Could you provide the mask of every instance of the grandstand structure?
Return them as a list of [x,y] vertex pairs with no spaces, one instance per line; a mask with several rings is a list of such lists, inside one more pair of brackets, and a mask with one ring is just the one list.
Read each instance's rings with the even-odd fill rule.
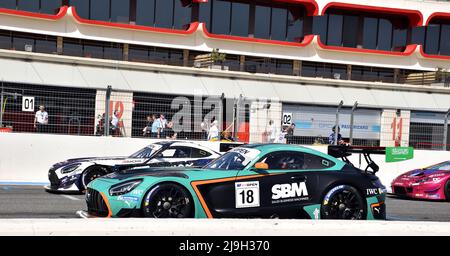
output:
[[[45,105],[50,115],[51,133],[82,135],[94,135],[99,118],[106,111],[105,97],[107,85],[112,87],[110,111],[119,110],[123,136],[141,137],[147,114],[162,114],[171,120],[185,103],[192,111],[188,118],[183,120],[186,130],[179,136],[189,139],[202,139],[201,123],[211,110],[219,121],[221,130],[228,130],[241,141],[264,142],[270,137],[268,129],[281,130],[283,125],[295,124],[292,142],[302,144],[325,143],[334,125],[339,124],[343,136],[358,145],[411,146],[418,148],[439,149],[450,142],[449,129],[445,129],[450,103],[450,3],[442,1],[400,0],[383,1],[378,0],[65,0],[1,0],[0,5],[0,78],[3,103],[1,114],[2,124],[14,132],[33,132],[34,113],[39,105]],[[22,107],[25,98],[34,99],[34,108],[26,110]],[[274,127],[268,127],[271,119]]]

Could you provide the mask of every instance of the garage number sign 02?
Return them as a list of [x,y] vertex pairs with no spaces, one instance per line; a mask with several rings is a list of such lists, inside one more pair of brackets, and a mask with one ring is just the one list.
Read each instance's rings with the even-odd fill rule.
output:
[[414,155],[414,151],[413,147],[386,147],[386,162],[396,162],[403,161],[411,159],[413,159]]
[[282,125],[291,125],[292,123],[292,113],[288,113],[284,112],[283,114],[282,121]]
[[236,204],[236,208],[240,208],[259,207],[260,205],[260,198],[259,181],[250,181],[248,182],[239,182],[235,183],[235,192]]
[[34,112],[35,99],[36,98],[32,97],[23,96],[22,99],[22,111],[27,112]]

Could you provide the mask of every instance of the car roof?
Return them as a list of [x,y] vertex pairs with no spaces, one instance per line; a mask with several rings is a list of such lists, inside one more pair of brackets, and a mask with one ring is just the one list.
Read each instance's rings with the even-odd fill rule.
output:
[[241,146],[239,147],[246,148],[251,148],[259,150],[263,153],[268,153],[276,151],[285,151],[283,150],[290,151],[298,151],[307,153],[320,156],[335,161],[339,161],[339,159],[337,159],[327,154],[312,148],[302,146],[293,144],[269,143],[271,144],[249,144]]

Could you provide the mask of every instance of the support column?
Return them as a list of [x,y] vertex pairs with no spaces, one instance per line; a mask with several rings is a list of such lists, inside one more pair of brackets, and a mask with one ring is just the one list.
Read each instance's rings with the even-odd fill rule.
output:
[[124,44],[123,47],[123,59],[124,61],[128,61],[129,59],[129,44]]
[[302,61],[300,60],[294,60],[293,63],[293,75],[297,76],[301,76]]
[[63,53],[63,37],[57,37],[57,54],[58,54],[62,55]]
[[189,51],[188,49],[184,49],[183,52],[183,66],[189,66]]
[[351,80],[352,74],[352,65],[348,64],[347,67],[347,80]]
[[392,82],[397,83],[398,83],[399,79],[400,71],[401,70],[397,68],[395,69],[394,70],[394,81]]
[[240,57],[240,71],[244,72],[245,70],[245,57],[246,56],[242,55]]

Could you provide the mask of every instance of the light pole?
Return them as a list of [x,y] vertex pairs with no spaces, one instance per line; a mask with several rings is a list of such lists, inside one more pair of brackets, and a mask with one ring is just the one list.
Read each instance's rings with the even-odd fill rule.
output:
[[353,143],[353,134],[354,118],[354,112],[356,111],[358,104],[358,102],[356,101],[353,106],[351,111],[350,122],[350,131],[349,138],[350,136],[349,141],[350,145],[354,144]]
[[446,151],[447,149],[447,142],[448,126],[448,119],[450,115],[450,108],[449,108],[444,117],[444,127],[443,150]]
[[337,108],[336,113],[336,117],[335,128],[334,145],[337,145],[338,143],[339,126],[339,114],[340,110],[344,103],[342,100],[341,100]]

